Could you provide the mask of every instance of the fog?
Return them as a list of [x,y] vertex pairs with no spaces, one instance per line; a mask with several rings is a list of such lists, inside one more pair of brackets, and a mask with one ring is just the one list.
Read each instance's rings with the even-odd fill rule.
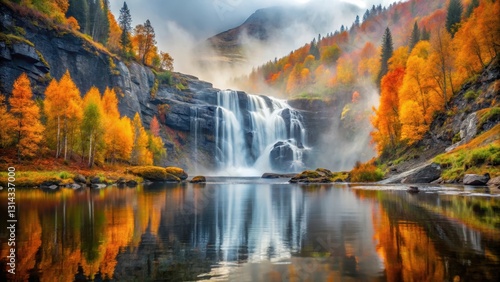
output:
[[[156,31],[156,38],[160,50],[170,53],[174,59],[174,70],[196,76],[203,80],[213,83],[215,87],[222,89],[238,89],[238,86],[233,84],[234,78],[249,74],[251,70],[271,60],[282,57],[309,42],[320,34],[324,36],[328,33],[339,30],[341,25],[351,27],[357,15],[362,16],[367,8],[371,8],[373,4],[387,6],[394,1],[369,1],[285,0],[258,0],[254,1],[232,0],[223,0],[205,1],[199,0],[171,1],[152,0],[148,1],[128,0],[128,4],[133,18],[133,27],[149,18]],[[322,132],[316,147],[312,151],[310,164],[314,167],[323,167],[335,170],[350,170],[357,161],[366,161],[375,156],[374,148],[370,144],[372,128],[368,119],[372,107],[378,104],[379,95],[377,88],[368,81],[358,84],[357,90],[363,98],[357,106],[357,111],[365,113],[365,118],[355,124],[354,135],[348,136],[349,132],[345,127],[346,121],[341,119],[342,107],[331,119],[331,127]],[[240,25],[258,9],[281,5],[286,13],[286,25],[277,29],[267,29],[268,36],[265,41],[256,38],[243,31],[237,41],[241,47],[241,58],[229,62],[208,44],[207,38]],[[123,1],[111,1],[111,7],[117,18]],[[268,88],[262,93],[251,93],[280,97],[284,94]]]
[[[255,0],[251,1],[235,0],[188,0],[182,1],[166,0],[127,0],[127,4],[131,12],[133,21],[132,26],[145,22],[149,18],[156,32],[156,38],[160,50],[170,53],[174,59],[174,69],[179,72],[191,74],[213,83],[215,87],[224,88],[232,88],[236,87],[231,82],[234,77],[247,74],[255,67],[275,58],[279,58],[285,55],[309,42],[320,33],[324,35],[339,29],[341,25],[351,26],[357,14],[361,17],[365,10],[375,4],[389,5],[392,1],[357,0],[353,1],[303,0]],[[207,44],[206,39],[219,33],[240,25],[258,9],[276,6],[285,7],[292,11],[300,11],[308,15],[306,23],[295,20],[287,24],[286,28],[271,32],[268,40],[264,42],[243,34],[240,38],[240,42],[243,47],[242,53],[246,55],[245,60],[233,65],[223,61],[217,53]],[[124,1],[110,0],[111,9],[117,19]],[[292,18],[296,15],[288,15]]]

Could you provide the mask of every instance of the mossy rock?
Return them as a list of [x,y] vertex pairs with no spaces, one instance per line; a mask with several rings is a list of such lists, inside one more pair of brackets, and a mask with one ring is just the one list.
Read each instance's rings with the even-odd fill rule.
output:
[[156,182],[171,181],[180,182],[180,178],[172,174],[167,172],[167,170],[161,167],[151,166],[140,166],[136,167],[133,167],[128,170],[133,174],[141,177],[146,180],[153,181],[151,182]]
[[203,176],[196,176],[189,182],[194,183],[204,183],[206,182],[206,178]]
[[181,179],[182,180],[184,180],[188,178],[188,174],[181,168],[177,167],[166,167],[165,169],[167,173],[171,174]]

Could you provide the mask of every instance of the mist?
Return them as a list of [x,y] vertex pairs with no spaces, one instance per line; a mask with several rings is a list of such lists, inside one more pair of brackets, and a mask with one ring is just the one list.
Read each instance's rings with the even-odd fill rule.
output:
[[[350,26],[354,20],[356,15],[362,15],[366,9],[381,2],[372,0],[366,1],[356,0],[352,1],[302,0],[257,0],[253,1],[233,0],[220,0],[210,1],[198,0],[176,1],[148,0],[150,1],[128,0],[127,4],[131,10],[133,22],[132,26],[142,23],[149,18],[155,29],[159,49],[169,53],[174,59],[174,71],[195,75],[201,79],[213,83],[215,87],[224,89],[238,87],[232,82],[235,77],[249,74],[252,69],[261,65],[266,62],[286,55],[317,37],[319,33],[323,35],[340,29],[341,25]],[[239,40],[245,58],[237,63],[227,63],[219,55],[207,42],[207,38],[237,26],[241,24],[258,9],[278,6],[283,7],[288,11],[296,11],[307,14],[310,21],[302,22],[295,20],[288,23],[285,28],[279,30],[270,30],[269,39],[262,41],[243,33]],[[110,1],[111,9],[117,18],[123,1]],[[381,1],[385,5],[394,1]],[[269,95],[279,95],[279,93],[270,93]],[[288,15],[289,19],[296,15]]]

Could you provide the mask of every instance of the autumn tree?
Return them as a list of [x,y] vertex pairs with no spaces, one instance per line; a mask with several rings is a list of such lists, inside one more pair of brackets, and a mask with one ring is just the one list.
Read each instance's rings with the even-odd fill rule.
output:
[[381,80],[383,76],[387,73],[388,69],[388,61],[391,57],[393,53],[393,45],[392,36],[389,28],[387,27],[384,33],[382,41],[382,52],[380,62],[380,69],[379,74],[377,80],[377,84],[380,85]]
[[14,118],[15,124],[13,130],[15,133],[14,142],[16,146],[18,159],[19,160],[23,157],[31,157],[35,156],[39,148],[39,144],[42,139],[42,135],[44,128],[40,121],[40,111],[37,105],[32,99],[32,92],[29,79],[26,73],[22,73],[15,81],[13,86],[12,95],[9,100],[11,108],[10,112]]
[[173,59],[168,52],[160,52],[160,65],[161,69],[169,71],[172,71],[173,69]]
[[131,163],[135,165],[149,165],[153,164],[153,157],[151,153],[148,149],[149,142],[149,138],[147,133],[143,128],[141,119],[138,113],[136,113],[132,122],[133,140],[133,145],[131,155]]
[[58,88],[57,101],[52,108],[61,112],[57,117],[61,134],[61,146],[58,148],[63,152],[57,152],[55,156],[59,157],[63,153],[65,161],[68,156],[68,152],[76,143],[77,132],[83,115],[82,108],[82,101],[79,90],[71,78],[69,71],[66,72],[58,83]]
[[458,29],[457,23],[458,24],[460,23],[463,10],[463,7],[461,3],[461,0],[450,0],[447,11],[446,22],[446,27],[447,31],[452,35],[452,38]]
[[80,128],[81,138],[80,138],[82,153],[82,158],[86,152],[87,153],[88,159],[88,166],[92,167],[97,155],[103,151],[105,146],[104,141],[104,111],[99,91],[96,87],[91,87],[91,88],[84,97],[83,106],[83,116]]
[[160,126],[157,118],[154,116],[151,121],[150,124],[150,131],[152,135],[158,137],[160,133]]
[[134,30],[135,35],[135,39],[137,42],[137,53],[139,58],[143,64],[147,64],[148,61],[154,54],[153,50],[156,44],[155,35],[154,29],[148,19],[144,24],[137,25]]
[[46,132],[46,138],[49,142],[49,144],[54,145],[56,152],[56,159],[61,151],[62,144],[61,139],[61,130],[63,111],[59,110],[64,106],[64,100],[63,93],[61,93],[56,79],[52,79],[45,91],[44,111],[47,118],[46,127],[45,134]]
[[439,88],[442,99],[443,108],[447,109],[447,103],[453,92],[453,88],[452,73],[454,69],[452,42],[451,36],[443,27],[435,31],[431,39],[432,54],[429,59],[430,63],[429,67],[434,77],[436,83]]
[[152,134],[148,134],[148,149],[153,158],[153,164],[156,165],[162,165],[162,162],[167,155],[167,152],[165,148],[164,149],[164,144],[162,138],[158,136],[156,136]]
[[105,159],[113,163],[117,160],[129,160],[132,149],[133,141],[133,133],[130,119],[126,117],[120,118],[118,107],[118,100],[115,91],[107,87],[102,98],[102,103],[104,114],[104,127],[105,125],[104,137],[106,150]]
[[372,138],[376,143],[378,152],[381,153],[394,149],[400,141],[401,137],[401,124],[399,118],[399,89],[402,85],[405,72],[404,68],[400,67],[388,72],[382,79],[381,86],[380,103],[378,109],[374,109],[375,115],[372,117],[371,122],[375,129],[372,133]]
[[122,33],[122,31],[119,25],[114,16],[111,12],[112,11],[108,10],[107,17],[108,17],[109,27],[109,34],[107,44],[108,49],[109,49],[114,52],[118,52],[121,50],[120,41]]
[[131,16],[130,11],[125,1],[124,3],[121,9],[120,8],[120,13],[118,22],[122,32],[120,38],[120,43],[122,47],[122,55],[126,55],[130,52],[131,48],[131,40],[130,36],[131,28],[131,24],[132,20]]
[[2,126],[0,126],[0,148],[5,148],[12,144],[15,136],[13,130],[16,125],[16,122],[13,115],[7,111],[6,99],[4,95],[0,93],[0,119],[2,122]]
[[408,141],[411,144],[421,139],[423,135],[428,130],[433,117],[434,112],[443,108],[438,90],[429,65],[429,54],[431,50],[430,42],[425,41],[421,41],[415,47],[408,58],[406,72],[403,80],[403,84],[399,90],[400,106],[400,120],[402,125],[401,138]]

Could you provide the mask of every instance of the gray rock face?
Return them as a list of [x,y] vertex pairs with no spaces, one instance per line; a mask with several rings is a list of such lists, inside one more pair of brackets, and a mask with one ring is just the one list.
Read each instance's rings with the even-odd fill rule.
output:
[[416,171],[409,175],[400,182],[403,183],[430,183],[435,180],[440,178],[441,172],[441,168],[438,164],[432,163]]
[[460,146],[467,143],[473,139],[476,136],[477,132],[477,126],[478,122],[477,113],[475,112],[467,116],[467,117],[460,125],[459,133],[461,138],[462,139],[458,142],[447,148],[446,147],[446,152],[447,152],[451,151],[459,146]]
[[286,142],[280,141],[273,146],[273,148],[270,153],[271,164],[273,169],[277,171],[285,171],[289,169],[292,165],[294,158],[294,152],[290,144]]
[[490,178],[489,174],[482,175],[472,174],[467,174],[464,176],[463,183],[465,185],[479,186],[483,186],[487,185],[487,184],[490,179]]

